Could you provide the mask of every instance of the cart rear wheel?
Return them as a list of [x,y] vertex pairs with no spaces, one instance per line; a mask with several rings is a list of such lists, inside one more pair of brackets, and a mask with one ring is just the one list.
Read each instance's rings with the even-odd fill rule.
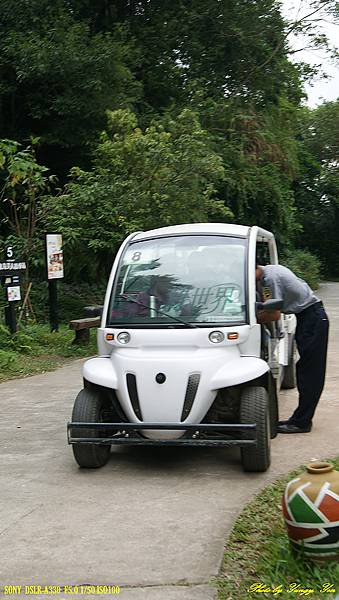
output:
[[[265,388],[257,386],[253,386],[244,389],[241,397],[240,414],[240,421],[242,424],[251,423],[255,423],[257,427],[256,431],[257,441],[257,446],[250,446],[241,448],[241,454],[243,469],[248,472],[263,472],[267,470],[270,464],[270,424],[269,405],[267,392]],[[248,440],[252,434],[245,434]]]
[[284,373],[282,382],[281,387],[284,389],[294,389],[297,383],[296,378],[296,362],[295,358],[296,354],[296,342],[293,335],[291,341],[289,345],[289,360],[288,364],[284,369]]
[[[97,391],[86,388],[79,392],[75,401],[72,414],[72,422],[103,422],[103,413],[105,406],[105,401],[102,394]],[[98,444],[79,444],[72,444],[72,446],[75,459],[79,466],[85,468],[97,468],[106,464],[110,455],[110,445]],[[98,432],[93,429],[79,429],[73,428],[73,435],[81,437],[96,437]]]

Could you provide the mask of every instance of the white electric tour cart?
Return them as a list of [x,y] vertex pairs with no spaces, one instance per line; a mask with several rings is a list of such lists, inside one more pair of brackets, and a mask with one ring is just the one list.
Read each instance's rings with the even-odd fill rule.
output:
[[[84,387],[77,396],[68,428],[68,441],[72,446],[76,461],[82,467],[93,468],[102,466],[109,460],[111,444],[147,445],[240,446],[242,464],[245,471],[266,471],[270,464],[270,441],[277,433],[279,388],[295,386],[294,343],[295,316],[283,316],[280,322],[264,326],[257,323],[256,310],[261,307],[256,294],[255,265],[257,256],[261,264],[279,262],[273,234],[258,227],[211,223],[172,226],[132,234],[123,243],[115,259],[109,281],[98,334],[98,357],[87,360],[83,368]],[[265,304],[265,309],[276,310],[282,306],[281,299],[270,299]]]

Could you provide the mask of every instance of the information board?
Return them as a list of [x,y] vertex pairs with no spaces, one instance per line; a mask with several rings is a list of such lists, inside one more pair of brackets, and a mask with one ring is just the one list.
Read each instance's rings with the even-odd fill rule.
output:
[[47,272],[47,276],[48,280],[59,279],[64,277],[63,255],[62,242],[62,234],[46,234],[46,252]]

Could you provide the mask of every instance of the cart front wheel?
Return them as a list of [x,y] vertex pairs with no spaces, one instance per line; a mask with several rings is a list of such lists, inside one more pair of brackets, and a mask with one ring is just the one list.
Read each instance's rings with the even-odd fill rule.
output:
[[[80,391],[75,401],[72,414],[72,422],[104,422],[103,415],[105,407],[105,400],[102,394],[95,390],[85,388]],[[98,444],[85,444],[75,443],[72,446],[75,459],[79,466],[85,468],[97,468],[106,464],[110,455],[110,445]],[[88,438],[97,436],[97,430],[92,429],[79,429],[73,428],[73,435]]]
[[[248,472],[264,472],[270,467],[270,420],[268,396],[266,389],[258,386],[253,386],[244,389],[241,396],[240,415],[240,422],[243,424],[256,423],[256,428],[257,446],[249,446],[241,448],[241,454],[243,469]],[[252,434],[245,434],[248,440]]]

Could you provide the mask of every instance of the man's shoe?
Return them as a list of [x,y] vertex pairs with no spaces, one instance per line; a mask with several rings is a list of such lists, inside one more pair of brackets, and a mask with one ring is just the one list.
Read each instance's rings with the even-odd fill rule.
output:
[[279,434],[280,433],[290,434],[295,433],[308,433],[312,430],[312,425],[308,425],[307,427],[299,427],[292,423],[288,423],[288,422],[284,424],[279,424],[277,429]]
[[283,425],[294,423],[289,419],[285,420],[281,420],[278,422],[278,426]]

